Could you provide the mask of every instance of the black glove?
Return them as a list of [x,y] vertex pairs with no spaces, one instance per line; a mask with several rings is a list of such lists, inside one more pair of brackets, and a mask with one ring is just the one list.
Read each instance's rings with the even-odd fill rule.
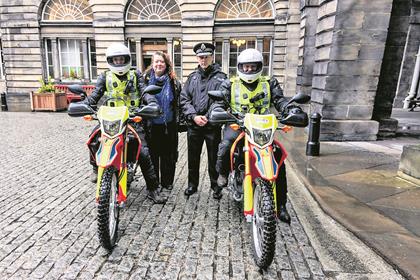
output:
[[302,111],[302,110],[299,106],[292,104],[287,105],[284,109],[283,107],[282,115],[285,116],[289,115],[291,113],[295,114],[297,113],[301,113]]

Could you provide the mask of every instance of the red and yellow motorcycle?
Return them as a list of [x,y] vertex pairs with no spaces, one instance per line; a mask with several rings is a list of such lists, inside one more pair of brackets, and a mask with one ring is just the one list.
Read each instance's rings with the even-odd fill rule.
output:
[[[100,128],[93,133],[88,141],[88,146],[97,133],[100,133],[100,146],[96,153],[96,163],[98,167],[98,173],[96,195],[98,232],[100,243],[106,249],[111,251],[116,244],[119,219],[119,210],[126,204],[128,187],[129,183],[128,178],[135,174],[128,174],[136,170],[141,148],[141,142],[140,138],[133,127],[134,123],[140,123],[143,117],[149,117],[151,118],[159,116],[160,110],[158,106],[150,105],[144,106],[134,111],[129,109],[123,96],[114,98],[106,98],[97,111],[89,105],[82,102],[76,103],[70,103],[68,110],[68,114],[73,117],[78,117],[82,116],[86,121],[99,120]],[[137,147],[135,162],[131,171],[128,167],[127,158],[127,154],[135,152],[128,149],[130,141],[137,141],[135,147]],[[161,87],[150,85],[145,89],[143,93],[155,94],[161,92]],[[83,96],[84,92],[81,86],[75,85],[68,87],[72,92]]]
[[[285,132],[292,130],[291,126],[304,127],[308,125],[308,116],[304,111],[277,116],[273,114],[257,114],[249,113],[253,108],[259,113],[263,108],[255,106],[247,108],[247,112],[234,112],[220,108],[213,110],[210,115],[209,122],[229,125],[233,129],[241,132],[232,146],[230,152],[231,169],[229,175],[227,188],[235,201],[243,201],[243,211],[246,221],[250,223],[250,230],[252,234],[252,244],[254,259],[259,268],[265,269],[272,263],[275,252],[276,232],[276,189],[283,186],[276,186],[276,180],[281,165],[287,157],[287,153],[282,144],[273,137],[277,129]],[[287,103],[306,103],[310,97],[303,94],[298,94]],[[221,91],[212,91],[208,94],[214,99],[229,104]],[[281,150],[281,158],[276,160],[274,153],[275,148]],[[255,102],[264,97],[264,93],[260,93],[253,98]],[[278,121],[286,126],[278,127]]]

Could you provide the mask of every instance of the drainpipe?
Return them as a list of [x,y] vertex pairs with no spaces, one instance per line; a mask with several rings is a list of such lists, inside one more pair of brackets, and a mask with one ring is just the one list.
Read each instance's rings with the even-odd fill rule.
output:
[[415,67],[411,84],[410,88],[409,95],[405,98],[403,108],[405,109],[409,109],[410,107],[411,100],[413,100],[416,96],[416,90],[418,85],[420,72],[420,46],[419,44],[419,49],[417,54],[416,56],[416,60]]

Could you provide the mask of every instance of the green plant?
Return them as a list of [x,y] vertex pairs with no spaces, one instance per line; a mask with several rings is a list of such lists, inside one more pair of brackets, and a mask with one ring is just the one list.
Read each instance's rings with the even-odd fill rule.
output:
[[72,68],[70,69],[69,78],[72,79],[80,79],[77,73],[76,69]]
[[53,80],[49,75],[47,82],[40,78],[39,81],[41,85],[38,89],[36,93],[44,93],[46,92],[51,93],[55,93],[55,89],[54,87]]

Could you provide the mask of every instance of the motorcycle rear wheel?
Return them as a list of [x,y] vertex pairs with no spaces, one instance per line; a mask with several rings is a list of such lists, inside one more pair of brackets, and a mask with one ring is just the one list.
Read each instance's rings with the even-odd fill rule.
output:
[[117,171],[114,167],[109,167],[104,170],[101,181],[99,197],[97,209],[97,213],[98,233],[100,242],[103,247],[109,251],[111,251],[115,245],[117,239],[117,235],[119,219],[119,208],[117,200],[118,194],[118,176]]
[[260,178],[256,178],[254,186],[254,191],[253,204],[254,212],[252,222],[250,225],[252,234],[252,244],[254,260],[258,267],[262,269],[266,269],[269,267],[273,260],[275,252],[276,234],[276,226],[274,200],[272,188],[270,183]]

